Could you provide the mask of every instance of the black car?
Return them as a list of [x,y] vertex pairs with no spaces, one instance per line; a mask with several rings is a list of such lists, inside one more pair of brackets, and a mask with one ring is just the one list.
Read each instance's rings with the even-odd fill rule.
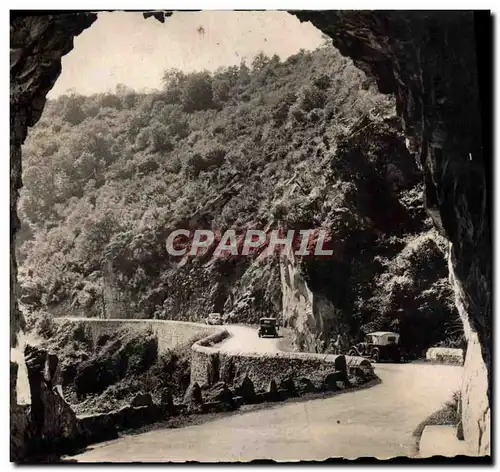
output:
[[260,327],[258,333],[259,337],[267,336],[278,337],[278,330],[277,319],[273,318],[260,318]]

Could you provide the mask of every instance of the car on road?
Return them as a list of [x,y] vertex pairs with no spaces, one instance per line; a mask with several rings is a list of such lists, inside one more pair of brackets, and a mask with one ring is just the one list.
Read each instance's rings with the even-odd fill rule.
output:
[[267,336],[278,337],[278,329],[279,329],[276,318],[270,318],[264,317],[260,319],[260,325],[258,333],[259,337]]
[[380,331],[378,332],[373,332],[366,335],[365,341],[352,346],[349,351],[349,355],[354,356],[359,356],[368,358],[375,362],[383,361],[384,360],[396,362],[401,362],[402,358],[402,354],[399,345],[399,341],[400,335],[397,333]]
[[221,314],[219,313],[210,313],[206,319],[205,318],[205,323],[208,325],[218,325],[223,324],[223,320]]

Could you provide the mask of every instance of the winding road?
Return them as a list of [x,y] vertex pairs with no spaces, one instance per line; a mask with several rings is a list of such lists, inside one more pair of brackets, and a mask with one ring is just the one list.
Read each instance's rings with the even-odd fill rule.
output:
[[266,337],[260,338],[258,336],[258,331],[255,329],[250,327],[237,325],[224,325],[223,327],[232,335],[217,346],[221,351],[234,353],[243,352],[249,353],[251,352],[262,353],[279,352],[278,344],[279,338]]
[[[438,409],[461,387],[462,368],[455,366],[420,364],[377,364],[375,369],[382,382],[370,388],[339,394],[332,397],[276,404],[268,408],[234,414],[196,425],[175,429],[163,429],[126,437],[93,446],[83,453],[71,458],[81,462],[182,462],[186,461],[217,462],[251,461],[257,459],[271,459],[276,461],[323,460],[333,457],[355,458],[367,456],[382,459],[397,456],[411,456],[415,454],[412,432],[424,418]],[[277,339],[260,339],[254,329],[240,326],[227,326],[233,336],[220,345],[222,350],[234,352],[259,352],[277,350]]]

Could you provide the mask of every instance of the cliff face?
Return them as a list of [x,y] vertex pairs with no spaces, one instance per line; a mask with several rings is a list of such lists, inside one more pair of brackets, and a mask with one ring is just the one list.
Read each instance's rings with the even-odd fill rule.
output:
[[[301,21],[309,21],[331,37],[334,45],[343,54],[351,57],[356,65],[375,78],[381,92],[396,94],[398,111],[404,125],[410,151],[414,152],[424,173],[426,208],[440,232],[450,241],[450,271],[455,281],[457,303],[467,330],[472,349],[466,360],[466,378],[474,377],[477,372],[488,372],[482,383],[483,395],[490,397],[491,379],[491,320],[492,302],[491,279],[491,243],[488,198],[484,170],[482,132],[475,47],[474,15],[470,12],[409,12],[294,12]],[[472,422],[484,434],[489,428],[489,414],[486,406],[480,414],[464,408],[465,436],[471,435]],[[466,405],[485,401],[472,396],[466,381],[463,394]],[[482,452],[489,451],[489,441],[483,441],[480,446]]]
[[347,330],[338,325],[341,318],[336,307],[322,295],[313,293],[300,270],[300,262],[291,254],[283,256],[280,266],[283,322],[294,329],[294,341],[295,347],[302,351],[317,352],[323,352],[326,347],[327,334],[333,326],[337,331],[345,332]]
[[[39,119],[45,103],[47,93],[52,87],[61,72],[61,57],[73,48],[73,38],[94,22],[98,16],[94,14],[29,17],[11,17],[10,34],[10,106],[11,110],[10,123],[10,282],[11,297],[10,308],[11,347],[16,347],[18,334],[23,326],[23,320],[17,305],[17,265],[15,253],[15,237],[20,225],[17,213],[19,190],[22,185],[21,146],[26,138],[28,127],[34,125]],[[46,425],[56,422],[59,411],[55,411],[54,404],[62,403],[58,393],[48,388],[34,395],[39,401],[27,413],[25,407],[17,405],[15,390],[11,388],[11,461],[21,461],[36,453],[31,450],[36,444],[28,439],[33,431],[40,436],[45,430]],[[18,369],[11,364],[11,376],[17,377]]]
[[[473,385],[481,390],[482,400],[464,383],[464,431],[466,438],[475,443],[481,452],[488,452],[489,404],[491,380],[491,320],[492,300],[491,277],[491,246],[487,195],[484,171],[481,117],[479,111],[473,14],[466,12],[358,12],[350,11],[309,12],[293,12],[301,21],[309,21],[331,37],[334,45],[343,54],[351,57],[358,66],[377,80],[380,91],[395,94],[410,149],[415,155],[424,173],[426,207],[439,231],[451,242],[450,270],[455,281],[457,303],[466,327],[471,345],[466,362],[466,378],[473,379],[476,373],[481,373],[483,381]],[[72,49],[73,39],[96,20],[96,14],[69,14],[65,15],[11,19],[11,293],[11,340],[13,347],[22,324],[15,298],[17,269],[14,251],[15,234],[19,227],[16,208],[21,179],[21,147],[29,126],[33,126],[39,118],[47,94],[60,73],[62,56]]]
[[17,214],[17,203],[22,182],[21,147],[27,137],[27,129],[38,121],[43,110],[47,94],[53,86],[61,71],[61,57],[69,52],[73,47],[73,38],[91,25],[97,18],[97,14],[68,14],[68,15],[28,17],[12,15],[10,27],[10,105],[11,109],[10,122],[10,157],[11,161],[10,182],[10,248],[11,274],[10,284],[12,297],[10,309],[11,329],[11,345],[16,346],[18,333],[22,326],[22,320],[18,309],[16,296],[17,290],[17,264],[15,254],[15,237],[19,227],[19,220]]

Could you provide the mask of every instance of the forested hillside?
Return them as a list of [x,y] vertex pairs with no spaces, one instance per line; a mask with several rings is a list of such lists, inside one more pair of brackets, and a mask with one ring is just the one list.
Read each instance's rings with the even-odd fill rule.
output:
[[172,260],[165,250],[165,238],[173,229],[284,228],[326,228],[332,236],[336,252],[331,260],[300,260],[298,269],[311,290],[335,309],[303,343],[300,333],[310,328],[285,315],[285,322],[296,329],[299,348],[322,350],[339,329],[356,338],[363,330],[388,329],[401,331],[402,342],[423,348],[449,337],[456,315],[447,278],[444,241],[435,233],[423,209],[421,179],[413,157],[407,152],[390,97],[377,94],[376,86],[337,51],[326,45],[313,52],[303,51],[282,61],[259,54],[250,65],[220,69],[214,73],[166,71],[163,90],[145,94],[119,86],[115,92],[87,97],[72,94],[47,102],[41,121],[31,131],[23,150],[23,190],[19,206],[23,228],[18,237],[22,302],[32,319],[42,312],[111,317],[146,317],[199,320],[212,311],[223,312],[230,320],[251,323],[268,314],[282,316],[279,259],[265,261],[246,258]]

